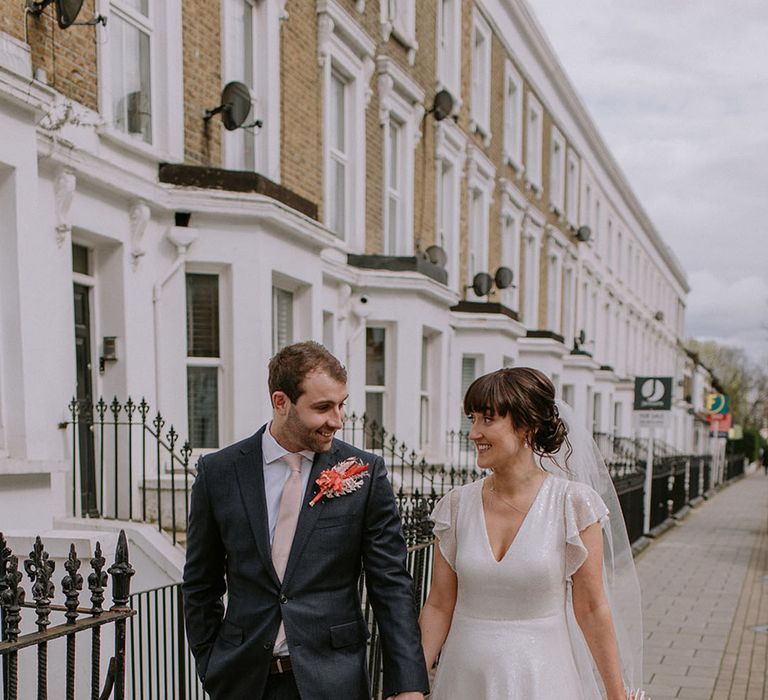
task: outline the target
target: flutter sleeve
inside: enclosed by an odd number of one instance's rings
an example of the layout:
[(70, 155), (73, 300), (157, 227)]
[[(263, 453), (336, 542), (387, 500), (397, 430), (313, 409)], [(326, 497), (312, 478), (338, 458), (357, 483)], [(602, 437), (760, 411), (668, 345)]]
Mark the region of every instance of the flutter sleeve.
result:
[(457, 547), (456, 526), (459, 502), (459, 489), (455, 488), (437, 502), (430, 516), (433, 523), (433, 533), (438, 540), (441, 554), (455, 572), (456, 551)]
[(601, 497), (588, 485), (576, 482), (569, 482), (565, 498), (566, 552), (566, 578), (570, 580), (573, 574), (580, 568), (587, 558), (588, 551), (581, 539), (580, 533), (595, 522), (599, 522), (603, 528), (607, 525), (609, 512)]

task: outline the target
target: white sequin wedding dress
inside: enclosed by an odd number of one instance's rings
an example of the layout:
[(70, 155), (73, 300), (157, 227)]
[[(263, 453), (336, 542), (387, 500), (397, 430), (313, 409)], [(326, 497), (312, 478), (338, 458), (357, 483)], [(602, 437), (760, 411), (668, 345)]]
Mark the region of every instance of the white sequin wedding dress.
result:
[(550, 474), (543, 482), (508, 551), (500, 561), (495, 560), (488, 540), (482, 503), (482, 480), (455, 489), (438, 502), (432, 514), (435, 535), (439, 538), (441, 552), (458, 576), (458, 591), (451, 627), (442, 651), (430, 698), (436, 700), (594, 700), (600, 696), (583, 639), (576, 626), (570, 599), (570, 576), (583, 564), (588, 553), (578, 534), (592, 523), (607, 521), (608, 510), (599, 496), (591, 487)]

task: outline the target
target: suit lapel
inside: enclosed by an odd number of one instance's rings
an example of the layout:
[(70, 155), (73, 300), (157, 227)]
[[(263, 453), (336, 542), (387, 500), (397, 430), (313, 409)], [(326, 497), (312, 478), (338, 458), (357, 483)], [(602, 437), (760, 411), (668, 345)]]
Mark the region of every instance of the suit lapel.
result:
[(301, 509), (283, 581), (283, 586), (289, 581), (300, 559), (308, 538), (314, 527), (324, 505), (324, 498), (314, 506), (310, 508), (309, 503), (317, 489), (315, 482), (323, 470), (328, 468), (335, 463), (333, 459), (337, 449), (335, 445), (329, 452), (315, 455), (314, 460)]
[(236, 463), (236, 473), (242, 499), (256, 544), (257, 550), (267, 572), (279, 587), (280, 582), (272, 563), (269, 536), (269, 530), (263, 469), (262, 436), (265, 428), (264, 427), (254, 435), (254, 443), (251, 450), (244, 449)]

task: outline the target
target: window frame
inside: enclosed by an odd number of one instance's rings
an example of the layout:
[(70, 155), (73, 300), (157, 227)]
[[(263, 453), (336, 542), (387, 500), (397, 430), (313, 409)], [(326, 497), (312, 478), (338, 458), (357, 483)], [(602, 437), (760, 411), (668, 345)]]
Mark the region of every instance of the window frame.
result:
[[(259, 172), (275, 182), (280, 182), (280, 144), (281, 122), (280, 97), (281, 92), (280, 63), (281, 59), (280, 36), (280, 23), (287, 18), (282, 0), (221, 0), (222, 44), (222, 87), (232, 80), (239, 80), (247, 85), (251, 91), (253, 106), (249, 121), (262, 120), (262, 126), (253, 134), (254, 148), (253, 168), (246, 161), (240, 168), (240, 151), (247, 136), (244, 130), (227, 131), (221, 124), (223, 164), (224, 168)], [(249, 4), (252, 9), (252, 20), (251, 35), (254, 39), (250, 54), (253, 84), (249, 85), (237, 66), (231, 44), (227, 40), (239, 18), (233, 6)], [(240, 62), (248, 61), (248, 56), (239, 56)]]
[(550, 161), (549, 194), (550, 204), (555, 214), (562, 219), (565, 215), (565, 193), (566, 171), (566, 142), (564, 136), (554, 124), (551, 129), (551, 146)]
[[(480, 135), (486, 147), (490, 145), (492, 137), (490, 125), (491, 121), (492, 33), (489, 25), (476, 7), (473, 8), (470, 61), (470, 130)], [(482, 39), (482, 44), (478, 50), (478, 38)]]
[(556, 227), (549, 225), (547, 229), (547, 308), (546, 328), (551, 331), (563, 336), (563, 292), (565, 259), (568, 249), (568, 242)]
[[(437, 24), (436, 33), (437, 55), (436, 59), (437, 89), (447, 89), (454, 99), (454, 112), (458, 110), (461, 104), (461, 0), (439, 0), (437, 7)], [(446, 19), (445, 6), (450, 3), (451, 11), (450, 16)]]
[(408, 49), (407, 58), (409, 65), (414, 65), (417, 51), (419, 47), (416, 37), (416, 0), (380, 0), (380, 22), (382, 39), (386, 42), (393, 36)]
[(513, 286), (501, 291), (501, 303), (519, 313), (521, 270), (521, 244), (523, 223), (527, 206), (527, 202), (523, 194), (508, 180), (504, 178), (500, 179), (501, 198), (500, 224), (501, 240), (501, 265), (509, 267), (513, 273)]
[(541, 244), (543, 235), (544, 217), (533, 215), (533, 210), (529, 209), (523, 231), (523, 245), (522, 262), (524, 271), (523, 286), (523, 297), (521, 305), (523, 313), (522, 318), (523, 323), (528, 329), (537, 330), (539, 322), (539, 289)]
[[(521, 76), (514, 66), (511, 60), (506, 58), (504, 72), (504, 108), (503, 158), (505, 162), (511, 166), (518, 174), (522, 174), (524, 169), (523, 162), (523, 125), (524, 119), (523, 102), (524, 84)], [(510, 87), (514, 87), (514, 98), (510, 97)]]
[[(490, 237), (490, 214), (494, 191), (496, 170), (492, 161), (476, 146), (469, 144), (467, 151), (467, 182), (469, 198), (468, 241), (465, 284), (471, 285), (474, 275), (480, 272), (488, 272)], [(468, 298), (480, 299), (485, 298), (475, 296), (473, 290), (467, 290)]]
[(225, 384), (225, 369), (226, 361), (224, 317), (222, 311), (226, 302), (225, 297), (226, 293), (223, 270), (204, 265), (187, 265), (185, 269), (185, 313), (189, 313), (189, 298), (187, 294), (187, 278), (191, 275), (204, 275), (216, 277), (217, 283), (218, 309), (217, 308), (219, 353), (217, 357), (190, 356), (188, 342), (185, 342), (185, 392), (186, 396), (185, 407), (187, 418), (186, 422), (190, 444), (192, 444), (192, 432), (190, 428), (189, 401), (189, 377), (188, 372), (190, 368), (215, 368), (217, 379), (217, 415), (218, 419), (217, 432), (218, 444), (209, 446), (192, 446), (193, 454), (200, 454), (207, 451), (219, 449), (228, 442), (226, 412), (227, 401), (226, 400), (227, 388)]
[[(543, 189), (543, 170), (542, 157), (543, 149), (544, 117), (543, 106), (529, 89), (527, 96), (525, 150), (525, 174), (527, 186), (540, 196)], [(535, 116), (535, 123), (531, 120)]]
[(345, 229), (342, 235), (332, 234), (346, 243), (349, 249), (356, 252), (363, 252), (365, 248), (366, 152), (366, 112), (372, 93), (370, 82), (375, 66), (373, 57), (376, 46), (374, 41), (350, 15), (334, 0), (317, 0), (318, 28), (318, 62), (321, 68), (323, 91), (323, 171), (324, 175), (323, 192), (323, 223), (330, 229), (330, 204), (333, 193), (329, 148), (330, 134), (332, 128), (329, 105), (331, 90), (331, 77), (334, 70), (347, 79), (349, 100), (347, 111), (348, 121), (346, 131), (349, 138), (350, 176), (350, 188), (349, 197), (345, 204)]
[[(466, 136), (452, 120), (443, 120), (437, 124), (435, 138), (436, 198), (436, 215), (435, 220), (437, 244), (443, 247), (447, 256), (446, 270), (448, 274), (447, 286), (455, 291), (460, 291), (461, 282), (460, 271), (461, 237), (460, 225), (461, 215), (461, 186), (466, 155)], [(446, 178), (444, 171), (446, 163), (451, 167), (450, 196), (446, 196), (442, 189)], [(441, 221), (446, 225), (441, 229)]]
[(367, 408), (368, 396), (372, 394), (380, 395), (382, 404), (381, 417), (381, 423), (377, 427), (386, 429), (391, 417), (390, 409), (395, 403), (390, 390), (391, 383), (387, 380), (395, 375), (394, 366), (395, 339), (392, 324), (379, 322), (372, 322), (365, 325), (365, 350), (367, 354), (367, 335), (369, 330), (380, 330), (384, 332), (384, 382), (380, 384), (369, 384), (367, 374), (367, 360), (364, 366), (364, 399), (367, 415)]
[[(484, 370), (483, 365), (484, 355), (476, 353), (462, 353), (459, 362), (460, 395), (463, 397), (469, 385), (473, 381), (482, 375)], [(463, 404), (460, 408), (459, 432), (468, 434), (471, 427), (468, 417), (464, 413)], [(474, 377), (465, 387), (464, 374), (464, 364), (465, 360), (470, 360), (474, 361)], [(467, 451), (471, 450), (468, 439), (464, 446)]]
[(566, 163), (566, 219), (568, 224), (574, 228), (578, 228), (579, 224), (579, 200), (580, 178), (580, 160), (576, 152), (569, 148), (567, 152)]
[[(98, 88), (98, 108), (103, 121), (97, 131), (101, 137), (154, 162), (184, 162), (184, 101), (182, 81), (177, 79), (177, 67), (183, 66), (182, 41), (182, 17), (181, 0), (149, 0), (147, 17), (129, 7), (121, 0), (96, 0), (95, 11), (107, 19), (106, 25), (98, 25), (96, 29)], [(109, 21), (115, 15), (132, 23), (140, 24), (151, 30), (149, 54), (151, 142), (147, 142), (117, 127), (114, 122), (112, 66), (110, 32), (115, 23)]]
[[(383, 205), (382, 228), (386, 255), (389, 242), (394, 255), (408, 256), (413, 254), (414, 224), (414, 181), (415, 149), (421, 138), (421, 123), (425, 112), (424, 105), (425, 95), (423, 89), (389, 58), (381, 56), (377, 61), (379, 97), (379, 122), (383, 130)], [(393, 121), (400, 125), (399, 164), (400, 202), (395, 241), (389, 240), (391, 226), (389, 204), (389, 188), (391, 180), (391, 126)]]
[[(283, 286), (274, 284), (272, 286), (272, 312), (271, 317), (272, 339), (272, 355), (274, 355), (286, 346), (291, 344), (295, 341), (296, 333), (295, 304), (296, 306), (295, 294), (293, 290), (287, 289)], [(279, 317), (279, 306), (281, 295), (289, 295), (281, 298), (289, 301), (290, 315), (290, 320), (289, 337), (285, 343), (281, 345), (279, 336), (280, 330), (278, 321)]]

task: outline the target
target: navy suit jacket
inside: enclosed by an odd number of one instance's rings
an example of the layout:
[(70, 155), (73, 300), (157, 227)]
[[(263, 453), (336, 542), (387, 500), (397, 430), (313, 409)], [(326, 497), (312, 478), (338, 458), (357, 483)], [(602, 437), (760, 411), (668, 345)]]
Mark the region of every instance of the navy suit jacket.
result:
[[(295, 679), (303, 700), (369, 700), (370, 692), (365, 656), (369, 631), (363, 618), (358, 585), (361, 567), (380, 632), (383, 654), (384, 696), (403, 691), (428, 691), (428, 679), (421, 647), (411, 578), (406, 567), (406, 549), (397, 508), (382, 459), (334, 439), (331, 450), (315, 457), (283, 581), (279, 580), (272, 564), (263, 474), (262, 437), (265, 425), (252, 437), (201, 458), (191, 496), (186, 559), (182, 586), (187, 633), (203, 686), (214, 700), (261, 699), (281, 618), (284, 622)], [(312, 508), (307, 505), (318, 489), (315, 482), (321, 471), (353, 455), (370, 465), (361, 489), (338, 498), (324, 498)], [(227, 592), (226, 611), (221, 597)]]

